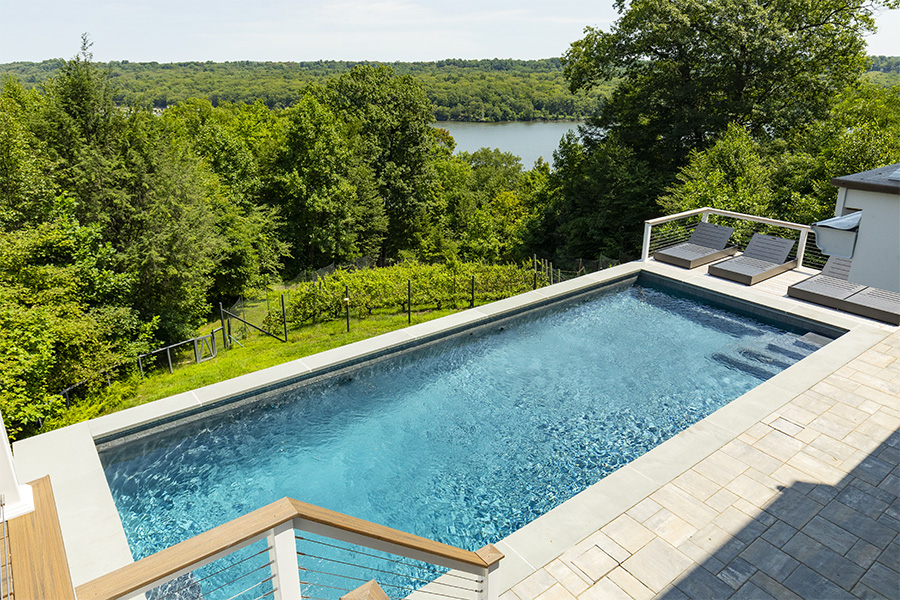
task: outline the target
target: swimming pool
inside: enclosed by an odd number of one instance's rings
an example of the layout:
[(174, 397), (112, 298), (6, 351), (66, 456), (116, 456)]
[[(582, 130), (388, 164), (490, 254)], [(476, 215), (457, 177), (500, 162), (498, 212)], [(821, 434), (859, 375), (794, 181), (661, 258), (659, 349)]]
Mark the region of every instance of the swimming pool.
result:
[(790, 332), (642, 284), (593, 294), (357, 368), (273, 394), (261, 401), (127, 442), (99, 448), (106, 475), (135, 559), (143, 557), (286, 495), (464, 548), (475, 549), (506, 536), (817, 348), (799, 331)]

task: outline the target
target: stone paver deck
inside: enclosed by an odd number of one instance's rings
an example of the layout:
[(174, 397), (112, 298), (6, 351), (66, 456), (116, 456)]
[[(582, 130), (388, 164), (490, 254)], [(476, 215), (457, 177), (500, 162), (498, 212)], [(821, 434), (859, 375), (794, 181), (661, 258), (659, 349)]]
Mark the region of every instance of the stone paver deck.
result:
[[(740, 598), (825, 600), (849, 598), (900, 598), (900, 352), (899, 330), (753, 425), (746, 431), (517, 584), (501, 596), (501, 600), (712, 599)], [(777, 284), (771, 283), (772, 293), (784, 293)]]

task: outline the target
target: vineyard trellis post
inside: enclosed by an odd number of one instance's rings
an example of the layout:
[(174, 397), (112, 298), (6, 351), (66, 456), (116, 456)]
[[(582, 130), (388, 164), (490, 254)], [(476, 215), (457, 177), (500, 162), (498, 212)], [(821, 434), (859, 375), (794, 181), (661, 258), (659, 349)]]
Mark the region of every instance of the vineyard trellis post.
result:
[[(288, 338), (287, 333), (287, 327), (286, 312), (284, 294), (281, 294), (281, 305), (283, 321), (283, 327), (284, 339), (286, 343)], [(267, 308), (268, 306), (268, 297), (267, 299)]]
[(350, 305), (349, 288), (348, 284), (345, 288), (345, 294), (344, 301), (346, 313), (346, 327), (348, 334), (350, 331)]
[(222, 328), (223, 340), (223, 348), (228, 349), (229, 345), (229, 341), (228, 337), (230, 333), (230, 329), (226, 331), (225, 317), (222, 302), (219, 302), (220, 314), (220, 319)]

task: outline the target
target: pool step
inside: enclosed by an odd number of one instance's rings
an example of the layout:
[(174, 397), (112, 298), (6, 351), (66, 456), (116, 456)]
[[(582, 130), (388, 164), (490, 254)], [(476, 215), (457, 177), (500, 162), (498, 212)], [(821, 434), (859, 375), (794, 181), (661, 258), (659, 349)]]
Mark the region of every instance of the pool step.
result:
[(769, 352), (773, 352), (797, 361), (802, 359), (811, 354), (810, 350), (797, 349), (793, 348), (786, 348), (777, 344), (769, 343), (766, 348)]
[(806, 357), (831, 340), (814, 334), (806, 334), (812, 337), (800, 336), (792, 341), (784, 340), (769, 343), (762, 349), (747, 347), (713, 354), (713, 359), (732, 368), (746, 372), (756, 377), (767, 379)]
[(722, 352), (717, 352), (712, 354), (712, 359), (731, 368), (742, 371), (763, 380), (767, 380), (775, 375), (777, 371), (773, 371), (766, 368), (759, 362), (745, 360)]
[(737, 352), (744, 358), (766, 365), (772, 366), (782, 370), (787, 368), (793, 364), (793, 362), (786, 362), (783, 357), (779, 357), (772, 354), (749, 348), (745, 348)]

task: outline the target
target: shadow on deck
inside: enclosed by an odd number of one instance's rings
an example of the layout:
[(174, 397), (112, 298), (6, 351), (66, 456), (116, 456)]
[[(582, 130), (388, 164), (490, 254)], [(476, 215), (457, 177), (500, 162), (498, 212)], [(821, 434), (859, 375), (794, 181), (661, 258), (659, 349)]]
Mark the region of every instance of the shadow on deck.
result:
[(829, 600), (857, 598), (900, 599), (900, 468), (900, 432), (899, 428), (835, 486), (798, 482), (786, 488), (748, 524), (701, 564), (682, 577), (660, 597), (666, 600), (731, 598)]

